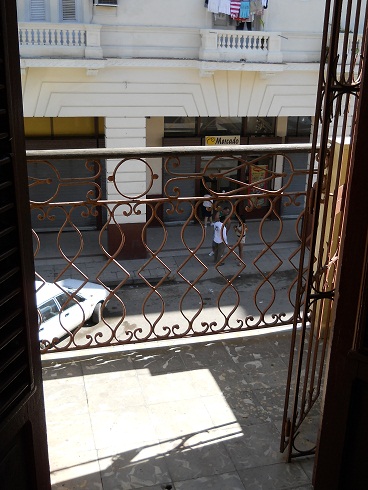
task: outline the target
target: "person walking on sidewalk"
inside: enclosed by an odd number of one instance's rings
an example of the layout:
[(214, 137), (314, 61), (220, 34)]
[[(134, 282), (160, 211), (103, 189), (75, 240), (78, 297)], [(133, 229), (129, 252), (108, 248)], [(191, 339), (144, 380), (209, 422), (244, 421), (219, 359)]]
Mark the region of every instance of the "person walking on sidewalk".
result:
[(205, 194), (204, 197), (208, 199), (205, 201), (203, 201), (203, 208), (204, 222), (204, 226), (207, 227), (208, 221), (212, 224), (212, 206), (213, 204), (209, 194)]
[(228, 216), (229, 218), (226, 222), (226, 229), (227, 233), (229, 232), (231, 224), (231, 216), (230, 218), (231, 211), (229, 206), (225, 206), (221, 211), (220, 209), (220, 218), (224, 218), (224, 222)]
[(243, 255), (244, 246), (246, 237), (246, 234), (248, 230), (247, 224), (245, 222), (239, 222), (237, 226), (235, 224), (234, 229), (236, 236), (237, 240), (238, 252), (239, 258), (242, 260), (238, 261), (238, 265), (242, 265)]
[[(219, 218), (219, 213), (216, 213), (215, 217), (215, 221), (213, 224), (214, 230), (213, 239), (213, 243), (212, 245), (214, 253), (214, 262), (217, 263), (221, 261), (224, 253), (225, 248), (225, 244), (227, 244), (227, 232), (226, 227), (223, 222), (224, 222), (224, 217)], [(217, 265), (223, 265), (224, 263), (223, 261)]]

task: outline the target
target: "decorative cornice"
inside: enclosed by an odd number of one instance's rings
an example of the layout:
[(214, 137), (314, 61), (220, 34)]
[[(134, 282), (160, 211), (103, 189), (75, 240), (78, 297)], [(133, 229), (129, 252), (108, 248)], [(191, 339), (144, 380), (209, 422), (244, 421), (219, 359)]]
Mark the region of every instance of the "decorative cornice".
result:
[(47, 68), (51, 67), (60, 68), (70, 68), (92, 70), (100, 70), (111, 67), (136, 68), (169, 68), (198, 69), (202, 76), (210, 76), (217, 71), (242, 71), (253, 72), (276, 73), (287, 71), (318, 71), (319, 67), (319, 63), (291, 63), (275, 64), (271, 63), (233, 62), (202, 61), (193, 59), (140, 58), (118, 58), (96, 59), (37, 58), (21, 58), (20, 63), (21, 69), (30, 68)]
[(200, 77), (203, 78), (208, 78), (213, 76), (214, 75), (214, 71), (209, 70), (201, 68), (199, 72)]

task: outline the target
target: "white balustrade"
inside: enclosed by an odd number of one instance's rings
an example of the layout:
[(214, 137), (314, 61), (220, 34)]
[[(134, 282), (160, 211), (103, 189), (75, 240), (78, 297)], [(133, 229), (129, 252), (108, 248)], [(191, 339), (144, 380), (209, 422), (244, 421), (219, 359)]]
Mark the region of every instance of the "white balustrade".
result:
[(102, 50), (100, 44), (100, 34), (101, 26), (95, 25), (73, 24), (26, 23), (19, 23), (18, 28), (18, 32), (21, 57), (68, 56), (75, 57), (102, 58)]
[(20, 53), (22, 58), (43, 58), (52, 57), (100, 59), (105, 58), (163, 58), (221, 62), (285, 63), (319, 63), (321, 34), (268, 32), (264, 31), (245, 31), (214, 29), (179, 29), (166, 29), (164, 33), (161, 28), (153, 27), (138, 28), (127, 26), (103, 26), (95, 24), (71, 24), (38, 22), (39, 23), (19, 23), (19, 33)]
[(24, 26), (19, 25), (19, 42), (21, 46), (82, 46), (86, 46), (86, 30), (85, 26), (67, 25), (60, 26), (60, 24), (55, 25), (41, 24), (28, 24)]
[(202, 42), (199, 56), (201, 60), (216, 61), (239, 61), (268, 62), (270, 54), (272, 54), (272, 62), (282, 62), (282, 54), (280, 48), (280, 44), (278, 41), (279, 33), (272, 33), (260, 31), (212, 30), (200, 30)]

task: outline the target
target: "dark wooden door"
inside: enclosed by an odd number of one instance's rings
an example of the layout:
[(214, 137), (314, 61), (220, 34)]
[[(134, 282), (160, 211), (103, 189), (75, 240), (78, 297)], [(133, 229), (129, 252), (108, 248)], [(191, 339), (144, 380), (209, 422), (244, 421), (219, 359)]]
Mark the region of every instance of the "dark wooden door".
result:
[(50, 483), (40, 358), (35, 300), (33, 259), (23, 126), (16, 10), (16, 0), (0, 0), (0, 442), (0, 486), (2, 490), (46, 490), (50, 488)]

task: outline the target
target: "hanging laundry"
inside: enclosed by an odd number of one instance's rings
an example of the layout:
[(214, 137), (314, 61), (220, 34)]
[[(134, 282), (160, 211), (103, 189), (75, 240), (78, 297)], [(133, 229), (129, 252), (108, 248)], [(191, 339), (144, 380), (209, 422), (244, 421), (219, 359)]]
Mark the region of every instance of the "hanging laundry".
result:
[(219, 3), (219, 13), (224, 13), (222, 14), (230, 15), (230, 0), (220, 0)]
[(255, 20), (255, 16), (263, 16), (263, 10), (268, 7), (268, 0), (204, 0), (204, 6), (211, 12), (215, 14), (223, 14), (228, 15), (235, 20), (242, 23), (247, 22), (247, 26), (248, 30), (251, 30), (251, 22)]
[(251, 0), (250, 3), (250, 13), (252, 16), (257, 15), (262, 15), (263, 13), (262, 0)]
[(244, 19), (248, 19), (250, 15), (250, 2), (248, 1), (242, 1), (240, 5), (240, 8), (239, 17)]
[(212, 12), (213, 13), (219, 13), (219, 6), (220, 0), (208, 0), (208, 11)]
[(231, 0), (230, 5), (230, 17), (234, 19), (239, 17), (240, 8), (241, 0)]

